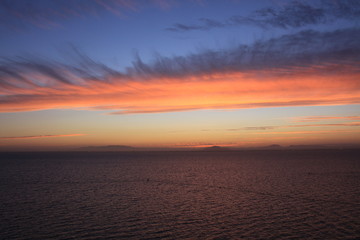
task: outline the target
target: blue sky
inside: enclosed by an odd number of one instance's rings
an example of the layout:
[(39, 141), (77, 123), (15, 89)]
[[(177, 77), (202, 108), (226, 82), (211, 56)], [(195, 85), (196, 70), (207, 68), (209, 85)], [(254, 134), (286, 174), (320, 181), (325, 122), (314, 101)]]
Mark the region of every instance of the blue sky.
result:
[[(166, 56), (184, 55), (195, 51), (200, 48), (228, 47), (228, 44), (247, 44), (263, 35), (262, 30), (248, 26), (230, 27), (226, 29), (215, 29), (211, 31), (173, 32), (166, 29), (179, 22), (191, 24), (201, 18), (211, 18), (215, 15), (217, 20), (223, 20), (230, 16), (255, 10), (261, 1), (254, 3), (241, 4), (230, 1), (223, 5), (220, 1), (205, 2), (187, 1), (169, 2), (169, 7), (163, 7), (159, 4), (142, 1), (134, 1), (138, 9), (133, 10), (119, 5), (117, 14), (101, 9), (97, 15), (85, 11), (79, 13), (83, 16), (77, 17), (69, 16), (65, 19), (47, 19), (52, 22), (39, 27), (26, 19), (18, 20), (14, 24), (22, 24), (16, 29), (12, 29), (18, 25), (13, 26), (3, 25), (2, 30), (5, 34), (2, 40), (1, 51), (3, 56), (11, 57), (15, 55), (34, 54), (52, 58), (64, 57), (62, 51), (69, 50), (69, 45), (79, 48), (92, 57), (122, 69), (129, 66), (134, 58), (134, 53), (138, 52), (143, 58), (150, 61), (156, 53)], [(41, 1), (34, 1), (34, 8), (41, 9)], [(74, 1), (78, 3), (87, 1)]]

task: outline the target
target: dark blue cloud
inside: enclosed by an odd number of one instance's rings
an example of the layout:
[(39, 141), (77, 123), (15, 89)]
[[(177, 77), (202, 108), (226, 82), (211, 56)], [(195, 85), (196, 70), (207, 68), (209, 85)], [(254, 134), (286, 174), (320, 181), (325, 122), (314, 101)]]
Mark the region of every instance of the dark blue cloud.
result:
[[(0, 63), (0, 88), (5, 89), (46, 85), (52, 86), (52, 84), (79, 85), (86, 84), (87, 81), (95, 81), (110, 82), (114, 79), (120, 80), (124, 79), (137, 81), (161, 77), (182, 77), (218, 73), (259, 70), (278, 69), (273, 74), (285, 74), (293, 68), (300, 67), (325, 66), (331, 64), (350, 66), (352, 70), (360, 71), (360, 47), (359, 43), (360, 35), (360, 28), (350, 28), (328, 32), (320, 32), (311, 30), (285, 35), (267, 40), (258, 41), (250, 45), (241, 45), (231, 48), (219, 50), (206, 50), (184, 56), (177, 56), (171, 57), (157, 56), (153, 62), (146, 63), (137, 55), (131, 65), (124, 71), (117, 70), (92, 59), (74, 47), (74, 57), (65, 63), (31, 56), (2, 59)], [(40, 83), (33, 78), (27, 77), (37, 75), (49, 80)], [(343, 71), (343, 69), (333, 68), (324, 68), (327, 74), (337, 71)]]
[(129, 74), (144, 75), (175, 76), (201, 74), (231, 71), (236, 71), (259, 70), (271, 68), (289, 68), (299, 66), (306, 66), (332, 63), (351, 62), (357, 66), (360, 59), (360, 45), (357, 43), (360, 38), (360, 29), (356, 28), (344, 29), (329, 32), (322, 32), (311, 30), (302, 31), (294, 34), (285, 35), (267, 40), (258, 41), (251, 45), (240, 45), (236, 47), (224, 50), (207, 50), (193, 54), (168, 58), (166, 57), (158, 57), (153, 63), (145, 64), (140, 58), (136, 58), (132, 66), (128, 71)]
[(335, 0), (333, 1), (323, 0), (312, 4), (302, 1), (293, 1), (281, 7), (271, 7), (259, 9), (247, 16), (238, 15), (232, 16), (225, 20), (221, 21), (209, 19), (205, 21), (199, 18), (199, 22), (192, 24), (177, 23), (166, 29), (166, 30), (180, 32), (198, 30), (209, 30), (215, 28), (235, 26), (246, 25), (251, 25), (263, 28), (268, 28), (272, 27), (285, 29), (302, 27), (312, 25), (330, 23), (336, 21), (337, 19), (352, 20), (360, 20), (360, 1), (356, 0)]

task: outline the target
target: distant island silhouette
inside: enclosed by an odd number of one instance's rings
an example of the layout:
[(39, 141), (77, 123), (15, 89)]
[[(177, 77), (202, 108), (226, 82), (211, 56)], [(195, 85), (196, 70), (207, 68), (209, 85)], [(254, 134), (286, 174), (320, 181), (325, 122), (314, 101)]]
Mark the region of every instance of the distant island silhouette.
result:
[(101, 152), (132, 152), (147, 151), (151, 152), (156, 151), (188, 151), (211, 152), (217, 152), (240, 151), (262, 151), (299, 150), (318, 150), (325, 149), (323, 150), (336, 149), (360, 149), (360, 145), (292, 145), (284, 146), (277, 144), (269, 144), (271, 145), (259, 146), (249, 146), (251, 147), (243, 146), (238, 146), (224, 147), (215, 145), (207, 147), (200, 148), (182, 147), (184, 148), (172, 147), (137, 147), (125, 145), (115, 145), (93, 146), (88, 146), (80, 147), (75, 149), (71, 149), (72, 151)]
[(213, 146), (205, 148), (202, 150), (207, 151), (230, 151), (230, 149), (225, 147), (217, 146)]

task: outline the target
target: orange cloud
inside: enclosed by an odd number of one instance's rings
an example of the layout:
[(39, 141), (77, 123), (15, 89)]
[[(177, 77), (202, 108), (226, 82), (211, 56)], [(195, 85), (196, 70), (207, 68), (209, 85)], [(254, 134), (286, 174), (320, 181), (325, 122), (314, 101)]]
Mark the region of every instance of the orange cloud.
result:
[[(101, 110), (114, 110), (113, 114), (155, 113), (207, 109), (231, 109), (294, 106), (329, 105), (360, 104), (360, 73), (348, 66), (330, 65), (328, 66), (315, 66), (303, 68), (296, 67), (287, 69), (286, 74), (281, 73), (278, 69), (273, 69), (258, 71), (230, 72), (174, 77), (167, 77), (129, 78), (112, 76), (104, 81), (90, 81), (82, 79), (68, 72), (61, 70), (66, 79), (70, 79), (77, 84), (49, 79), (48, 76), (27, 74), (26, 79), (37, 79), (37, 85), (24, 82), (19, 83), (19, 79), (6, 79), (0, 90), (1, 97), (0, 102), (0, 112), (31, 111), (49, 109), (78, 109)], [(334, 72), (330, 75), (326, 74), (327, 69), (343, 67), (344, 71)], [(47, 86), (42, 86), (39, 82), (47, 82)]]
[(83, 136), (87, 134), (63, 134), (61, 135), (40, 135), (28, 136), (24, 136), (8, 137), (0, 137), (0, 139), (8, 140), (17, 139), (32, 139), (43, 138), (60, 137), (66, 137), (79, 136)]

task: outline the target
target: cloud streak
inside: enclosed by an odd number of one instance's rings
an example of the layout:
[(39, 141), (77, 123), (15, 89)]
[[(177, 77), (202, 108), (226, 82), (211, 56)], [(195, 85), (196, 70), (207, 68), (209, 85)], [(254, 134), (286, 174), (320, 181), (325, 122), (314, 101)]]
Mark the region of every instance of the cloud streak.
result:
[(79, 52), (77, 61), (71, 60), (75, 64), (69, 64), (33, 57), (22, 57), (2, 59), (0, 63), (0, 112), (31, 111), (49, 109), (72, 109), (113, 110), (112, 114), (156, 113), (210, 109), (230, 109), (295, 106), (360, 104), (360, 47), (356, 39), (360, 39), (360, 29), (352, 28), (330, 32), (305, 31), (268, 40), (259, 41), (251, 45), (243, 45), (223, 50), (208, 50), (184, 56), (166, 57), (159, 56), (152, 63), (144, 63), (140, 57), (136, 56), (132, 65), (122, 72), (94, 60)]
[(279, 128), (279, 126), (258, 126), (254, 127), (249, 127), (239, 128), (231, 129), (227, 129), (227, 131), (234, 131), (247, 130), (251, 131), (266, 130), (271, 130), (277, 128)]
[(251, 134), (266, 135), (296, 135), (309, 134), (313, 135), (322, 134), (326, 134), (345, 133), (354, 133), (354, 131), (352, 130), (321, 130), (317, 131), (286, 131), (268, 132), (255, 132)]
[[(262, 126), (246, 127), (240, 128), (226, 129), (226, 131), (241, 131), (245, 130), (250, 131), (261, 131), (277, 129), (282, 128), (294, 128), (301, 127), (299, 128), (308, 127), (356, 127), (360, 126), (360, 122), (349, 122), (347, 123), (333, 123), (313, 124), (303, 124), (275, 126)], [(330, 120), (337, 119), (344, 119), (340, 117), (327, 117), (327, 119), (332, 119)], [(350, 118), (344, 117), (345, 119), (349, 119)]]
[(68, 137), (79, 136), (83, 136), (87, 134), (63, 134), (61, 135), (41, 135), (25, 136), (8, 137), (0, 137), (0, 140), (9, 140), (26, 139), (32, 139), (45, 138), (62, 137)]
[(293, 122), (315, 122), (327, 120), (360, 120), (360, 116), (308, 116), (304, 117), (300, 117), (292, 118)]
[[(191, 74), (199, 74), (216, 72), (243, 71), (268, 69), (272, 68), (280, 74), (284, 74), (291, 73), (292, 68), (297, 67), (300, 71), (302, 67), (305, 71), (312, 65), (317, 65), (320, 72), (322, 68), (327, 68), (328, 64), (337, 63), (344, 63), (340, 68), (355, 66), (357, 69), (359, 61), (360, 48), (357, 41), (360, 37), (360, 31), (357, 27), (329, 32), (321, 32), (310, 30), (303, 31), (293, 34), (289, 34), (267, 40), (258, 41), (251, 45), (240, 45), (231, 49), (219, 50), (209, 50), (183, 57), (180, 56), (171, 58), (161, 57), (151, 64), (144, 64), (139, 57), (133, 62), (134, 67), (128, 70), (132, 73), (147, 75), (176, 76)], [(329, 68), (326, 70), (337, 71), (341, 69)]]
[(200, 30), (204, 31), (219, 28), (235, 26), (248, 25), (259, 27), (264, 29), (271, 28), (277, 28), (288, 29), (320, 24), (328, 24), (340, 19), (343, 20), (360, 20), (360, 2), (355, 0), (336, 0), (332, 1), (322, 0), (311, 4), (304, 1), (293, 1), (285, 4), (279, 7), (271, 7), (259, 9), (247, 16), (236, 15), (232, 16), (227, 19), (222, 21), (204, 18), (200, 18), (197, 23), (193, 24), (176, 23), (165, 30), (179, 32)]

